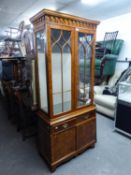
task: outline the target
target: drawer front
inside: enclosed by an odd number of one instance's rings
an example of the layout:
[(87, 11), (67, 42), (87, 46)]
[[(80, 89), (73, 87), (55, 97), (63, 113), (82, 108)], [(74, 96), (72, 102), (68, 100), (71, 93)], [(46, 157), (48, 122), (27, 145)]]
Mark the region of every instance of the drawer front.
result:
[(75, 126), (76, 122), (75, 120), (73, 120), (66, 122), (55, 126), (53, 127), (53, 131), (54, 133), (59, 132), (60, 132), (67, 129), (72, 127)]
[(90, 118), (95, 117), (96, 113), (95, 115), (95, 111), (94, 111), (80, 115), (77, 119), (77, 123), (82, 122), (85, 120), (89, 119)]

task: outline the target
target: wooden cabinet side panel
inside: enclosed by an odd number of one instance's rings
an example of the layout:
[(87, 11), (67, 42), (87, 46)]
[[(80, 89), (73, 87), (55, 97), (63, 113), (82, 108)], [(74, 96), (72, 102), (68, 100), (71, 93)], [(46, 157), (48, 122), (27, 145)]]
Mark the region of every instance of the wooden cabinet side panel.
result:
[[(51, 149), (50, 134), (46, 131), (45, 126), (46, 125), (43, 125), (43, 123), (41, 119), (38, 121), (38, 138), (37, 136), (38, 144), (39, 151), (41, 155), (41, 156), (45, 158), (48, 163), (51, 162)], [(41, 127), (43, 126), (43, 128)]]

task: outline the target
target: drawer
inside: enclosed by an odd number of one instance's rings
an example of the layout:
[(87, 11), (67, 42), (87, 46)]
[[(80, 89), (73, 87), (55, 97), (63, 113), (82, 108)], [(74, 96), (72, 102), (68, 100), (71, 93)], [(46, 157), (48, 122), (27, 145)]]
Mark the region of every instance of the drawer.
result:
[(59, 132), (60, 132), (67, 129), (72, 127), (75, 126), (76, 122), (75, 120), (70, 120), (72, 121), (65, 122), (61, 124), (57, 125), (53, 127), (53, 132), (56, 132), (54, 133)]
[(78, 115), (77, 122), (77, 123), (81, 122), (90, 118), (95, 117), (96, 113), (95, 115), (95, 111), (91, 111), (93, 112), (86, 113), (79, 116)]

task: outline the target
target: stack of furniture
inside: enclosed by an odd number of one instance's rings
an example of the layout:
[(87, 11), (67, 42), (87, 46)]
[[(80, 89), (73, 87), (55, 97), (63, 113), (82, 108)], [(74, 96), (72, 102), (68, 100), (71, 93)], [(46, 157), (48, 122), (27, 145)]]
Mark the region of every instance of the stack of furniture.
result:
[(10, 56), (22, 56), (23, 54), (21, 49), (22, 41), (22, 35), (24, 28), (24, 26), (25, 24), (23, 20), (19, 25), (19, 27), (18, 28), (14, 27), (9, 27), (9, 30), (6, 31), (7, 35), (6, 33), (6, 38), (4, 40), (5, 44), (4, 48), (5, 47), (3, 51), (3, 54)]
[(113, 31), (115, 32), (106, 32), (104, 38), (103, 42), (101, 42), (97, 41), (96, 44), (96, 58), (100, 58), (101, 59), (105, 54), (110, 53), (111, 53), (112, 48), (113, 49), (118, 33), (118, 31)]
[[(1, 62), (0, 67), (3, 69), (0, 73), (0, 80), (1, 78), (0, 86), (0, 90), (2, 94), (5, 98), (8, 114), (8, 118), (12, 120), (11, 121), (15, 122), (17, 126), (17, 130), (21, 130), (23, 140), (26, 140), (25, 139), (28, 134), (26, 131), (29, 127), (30, 124), (32, 124), (32, 118), (35, 118), (34, 111), (35, 109), (36, 111), (36, 102), (35, 79), (35, 62), (34, 43), (33, 32), (30, 26), (31, 25), (25, 26), (24, 20), (19, 24), (18, 28), (14, 27), (9, 27), (6, 33), (3, 44), (4, 44), (2, 49), (0, 49), (0, 58)], [(26, 58), (21, 55), (26, 55)]]
[[(96, 139), (96, 121), (95, 106), (93, 102), (94, 69), (95, 45), (96, 28), (99, 22), (86, 19), (44, 9), (33, 17), (31, 18), (34, 28), (36, 40), (37, 60), (37, 76), (38, 84), (37, 88), (38, 108), (39, 109), (37, 113), (38, 117), (38, 148), (41, 155), (46, 161), (52, 171), (61, 163), (77, 155), (89, 147), (94, 146)], [(85, 90), (88, 85), (89, 93), (86, 94)]]
[[(99, 79), (98, 83), (100, 82), (101, 84), (102, 80), (104, 80), (108, 81), (109, 78), (114, 75), (117, 59), (120, 53), (124, 41), (120, 39), (116, 39), (115, 42), (114, 41), (112, 46), (112, 42), (109, 40), (103, 41), (99, 41), (99, 43), (101, 46), (102, 47), (103, 43), (104, 45), (106, 49), (107, 50), (103, 49), (105, 50), (104, 55), (101, 56), (103, 57), (100, 57), (101, 53), (101, 49), (99, 48), (97, 49), (96, 47), (96, 51), (95, 68), (95, 74), (96, 80)], [(105, 42), (106, 44), (104, 44)]]
[(36, 130), (34, 128), (31, 132), (27, 132), (29, 131), (29, 127), (33, 125), (32, 129), (36, 124), (34, 126), (35, 114), (34, 109), (32, 109), (33, 105), (33, 101), (32, 97), (31, 90), (30, 91), (31, 84), (30, 80), (27, 80), (25, 65), (25, 61), (26, 61), (25, 57), (1, 57), (2, 65), (2, 76), (1, 78), (2, 84), (1, 84), (3, 92), (5, 93), (1, 94), (4, 96), (6, 107), (7, 107), (8, 117), (12, 123), (15, 123), (18, 131), (21, 131), (23, 140), (27, 139), (26, 138), (26, 137), (34, 135), (34, 134)]

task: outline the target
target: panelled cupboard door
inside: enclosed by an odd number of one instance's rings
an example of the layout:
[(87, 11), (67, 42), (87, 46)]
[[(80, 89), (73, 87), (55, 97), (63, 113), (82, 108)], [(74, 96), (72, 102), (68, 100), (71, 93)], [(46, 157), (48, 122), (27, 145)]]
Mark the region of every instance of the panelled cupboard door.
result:
[(94, 117), (95, 118), (88, 119), (82, 122), (77, 125), (77, 135), (76, 133), (77, 137), (77, 151), (79, 151), (83, 149), (96, 142), (96, 118)]
[(53, 152), (52, 156), (53, 154), (52, 160), (53, 158), (53, 162), (55, 162), (59, 160), (64, 159), (67, 157), (67, 158), (74, 154), (76, 150), (75, 151), (76, 146), (75, 135), (76, 134), (75, 127), (72, 127), (72, 128), (65, 130), (61, 132), (57, 133), (54, 136), (53, 134), (52, 141), (52, 148)]

